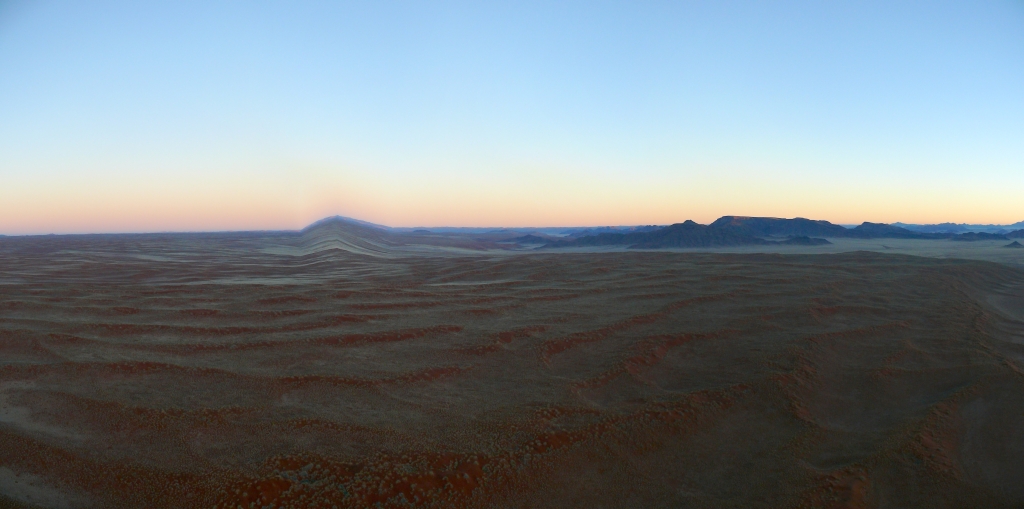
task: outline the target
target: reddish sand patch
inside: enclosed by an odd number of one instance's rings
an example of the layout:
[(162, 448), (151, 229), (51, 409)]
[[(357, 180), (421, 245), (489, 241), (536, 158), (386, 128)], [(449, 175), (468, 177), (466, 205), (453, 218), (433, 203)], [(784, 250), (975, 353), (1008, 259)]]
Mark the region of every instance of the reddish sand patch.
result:
[[(78, 239), (73, 257), (57, 238), (0, 239), (0, 271), (18, 275), (0, 286), (0, 467), (99, 508), (320, 508), (711, 507), (1021, 507), (1020, 436), (1009, 419), (1024, 413), (1024, 382), (1017, 364), (1019, 323), (987, 309), (981, 296), (1024, 288), (1024, 274), (995, 264), (872, 255), (788, 256), (637, 253), (377, 257), (327, 249), (293, 257), (262, 254), (295, 240), (284, 233), (147, 237), (129, 250), (120, 236)], [(136, 259), (120, 252), (164, 253), (171, 262)]]
[(725, 296), (712, 296), (688, 299), (667, 305), (657, 312), (653, 313), (633, 316), (629, 318), (598, 329), (573, 334), (568, 337), (547, 341), (542, 348), (541, 355), (547, 363), (553, 356), (580, 345), (603, 340), (615, 334), (622, 332), (644, 325), (652, 324), (666, 317), (671, 313), (682, 308), (696, 304), (725, 298)]

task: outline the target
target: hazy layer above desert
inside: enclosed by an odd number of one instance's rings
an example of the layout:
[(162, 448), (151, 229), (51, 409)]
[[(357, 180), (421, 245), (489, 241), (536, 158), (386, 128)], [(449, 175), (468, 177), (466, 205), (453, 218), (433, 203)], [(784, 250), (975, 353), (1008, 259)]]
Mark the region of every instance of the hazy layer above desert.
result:
[[(868, 222), (857, 228), (847, 228), (822, 221), (726, 216), (708, 226), (689, 222), (664, 227), (654, 226), (607, 228), (549, 228), (532, 234), (530, 229), (424, 229), (396, 229), (378, 226), (345, 218), (327, 218), (299, 232), (280, 232), (261, 241), (257, 248), (268, 253), (287, 255), (305, 255), (325, 250), (335, 249), (368, 256), (391, 258), (410, 256), (491, 255), (551, 252), (572, 253), (649, 251), (672, 252), (810, 254), (830, 254), (862, 251), (932, 257), (983, 260), (1024, 267), (1024, 249), (1007, 248), (1016, 240), (1024, 238), (1024, 229), (1009, 230), (1019, 225), (1013, 225), (981, 237), (975, 232), (948, 233), (920, 232)], [(712, 232), (693, 235), (672, 236), (673, 229), (687, 226)], [(743, 225), (746, 220), (755, 224), (754, 228)], [(248, 237), (255, 234), (234, 234)]]
[(0, 239), (0, 492), (9, 507), (1019, 507), (1024, 500), (1024, 346), (1024, 278), (1020, 252), (993, 241), (831, 238), (827, 246), (772, 244), (695, 249), (641, 250), (620, 246), (558, 248), (509, 244), (516, 234), (389, 233), (341, 221), (302, 232), (15, 237)]

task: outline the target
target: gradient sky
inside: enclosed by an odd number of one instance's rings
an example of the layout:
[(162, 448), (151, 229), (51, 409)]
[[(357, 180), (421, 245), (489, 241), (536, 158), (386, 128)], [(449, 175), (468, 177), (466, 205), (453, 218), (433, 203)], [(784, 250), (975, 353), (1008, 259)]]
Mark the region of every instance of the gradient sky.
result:
[(663, 224), (692, 219), (706, 223), (722, 215), (802, 216), (842, 223), (868, 221), (1008, 223), (1024, 220), (1024, 1), (608, 2), (184, 2), (0, 2), (0, 234), (297, 228), (334, 213), (395, 226), (514, 226)]

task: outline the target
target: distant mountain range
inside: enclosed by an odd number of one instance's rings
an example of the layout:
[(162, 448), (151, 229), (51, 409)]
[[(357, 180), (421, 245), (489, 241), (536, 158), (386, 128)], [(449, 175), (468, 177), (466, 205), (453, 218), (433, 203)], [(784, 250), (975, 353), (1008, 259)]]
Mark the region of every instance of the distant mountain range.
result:
[[(825, 221), (800, 218), (791, 219), (760, 217), (724, 216), (707, 226), (688, 221), (653, 230), (624, 233), (606, 233), (550, 242), (547, 247), (575, 247), (621, 245), (639, 249), (693, 247), (720, 247), (777, 243), (810, 245), (827, 244), (825, 237), (870, 239), (883, 238), (906, 239), (947, 239), (959, 241), (1006, 240), (1012, 237), (1024, 237), (1024, 229), (1006, 233), (969, 232), (965, 233), (931, 232), (914, 231), (900, 226), (878, 223), (865, 222), (854, 228), (848, 228)], [(771, 237), (785, 237), (785, 240), (776, 240)]]
[(722, 228), (703, 225), (688, 220), (683, 223), (679, 223), (654, 230), (625, 233), (602, 233), (595, 235), (580, 237), (570, 240), (559, 240), (549, 243), (548, 247), (580, 247), (614, 245), (627, 245), (632, 248), (646, 249), (680, 247), (706, 247), (733, 246), (757, 244), (767, 244), (768, 241), (732, 228)]
[(562, 228), (560, 234), (567, 237), (572, 238), (592, 236), (608, 233), (619, 233), (626, 234), (631, 233), (652, 231), (664, 228), (664, 225), (643, 225), (641, 226), (613, 226), (578, 228)]
[(1008, 225), (985, 225), (961, 223), (946, 223), (922, 225), (916, 224), (909, 224), (897, 222), (892, 224), (916, 232), (927, 233), (967, 233), (971, 232), (984, 233), (1006, 234), (1014, 231), (1024, 229), (1024, 221)]
[(314, 223), (302, 231), (300, 245), (303, 251), (311, 253), (334, 248), (374, 256), (389, 256), (426, 249), (484, 250), (495, 249), (529, 250), (539, 248), (557, 248), (619, 246), (637, 249), (683, 248), (700, 248), (774, 244), (811, 246), (830, 244), (829, 238), (878, 239), (911, 239), (950, 240), (964, 242), (1024, 238), (1024, 228), (1004, 233), (980, 232), (957, 233), (916, 231), (897, 225), (866, 222), (851, 228), (821, 220), (733, 216), (724, 216), (706, 226), (690, 220), (667, 226), (652, 226), (583, 228), (392, 228), (336, 215)]

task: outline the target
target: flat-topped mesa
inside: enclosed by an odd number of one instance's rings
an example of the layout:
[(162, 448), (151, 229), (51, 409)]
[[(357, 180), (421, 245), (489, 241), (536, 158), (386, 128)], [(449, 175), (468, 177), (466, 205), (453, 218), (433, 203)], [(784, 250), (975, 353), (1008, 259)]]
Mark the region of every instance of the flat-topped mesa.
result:
[(727, 228), (717, 228), (699, 224), (690, 219), (682, 223), (678, 223), (655, 230), (626, 233), (602, 233), (597, 235), (582, 237), (572, 240), (551, 242), (550, 247), (583, 247), (621, 245), (639, 249), (721, 247), (764, 244), (768, 242), (753, 235)]
[(775, 237), (779, 236), (796, 237), (822, 237), (871, 239), (882, 238), (907, 239), (993, 240), (983, 235), (968, 233), (958, 235), (950, 232), (929, 232), (913, 231), (899, 226), (882, 223), (865, 222), (854, 228), (848, 228), (822, 220), (813, 220), (802, 218), (787, 219), (783, 218), (731, 216), (724, 216), (709, 225), (714, 228), (732, 229), (737, 232), (760, 237)]
[(847, 236), (849, 229), (823, 220), (812, 220), (804, 218), (796, 218), (790, 219), (765, 217), (724, 216), (710, 224), (712, 228), (726, 228), (749, 235), (764, 237), (774, 236), (839, 237)]
[(582, 247), (620, 245), (641, 249), (722, 247), (779, 243), (776, 239), (782, 237), (788, 238), (780, 243), (792, 245), (825, 245), (829, 243), (825, 238), (849, 238), (872, 239), (880, 238), (919, 239), (991, 240), (990, 236), (974, 234), (923, 233), (888, 224), (865, 222), (854, 228), (848, 228), (825, 221), (802, 218), (783, 218), (736, 216), (723, 216), (709, 225), (702, 225), (689, 220), (655, 230), (624, 233), (603, 233), (549, 243), (548, 247)]

